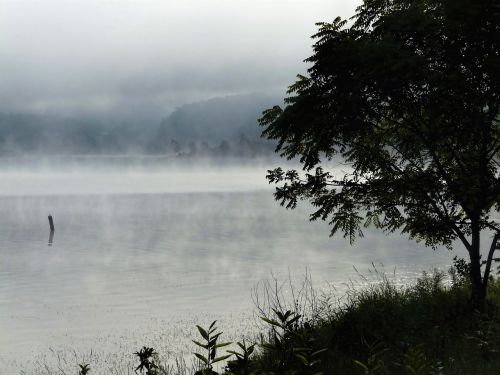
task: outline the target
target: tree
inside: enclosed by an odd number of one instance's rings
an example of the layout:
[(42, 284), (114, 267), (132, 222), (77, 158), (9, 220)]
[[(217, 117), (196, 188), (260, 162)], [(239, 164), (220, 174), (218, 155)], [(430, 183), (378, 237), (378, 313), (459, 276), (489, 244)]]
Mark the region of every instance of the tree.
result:
[[(365, 0), (349, 23), (338, 18), (332, 23), (319, 23), (312, 56), (305, 60), (311, 64), (307, 76), (300, 76), (289, 88), (284, 109), (277, 106), (265, 111), (259, 121), (264, 128), (263, 136), (278, 141), (276, 151), (288, 159), (299, 158), (303, 171), (277, 169), (269, 171), (268, 181), (279, 184), (274, 197), (288, 208), (294, 208), (299, 200), (310, 200), (316, 209), (310, 218), (330, 221), (332, 235), (340, 231), (352, 241), (370, 224), (387, 232), (399, 231), (434, 248), (441, 244), (451, 249), (456, 239), (468, 250), (473, 300), (479, 308), (484, 301), (494, 255), (500, 235), (500, 223), (495, 216), (500, 211), (500, 117), (500, 3), (496, 0), (473, 1), (457, 0)], [(340, 159), (350, 167), (350, 172), (338, 177), (324, 167), (325, 163)], [(492, 237), (484, 250), (481, 245), (481, 238)]]

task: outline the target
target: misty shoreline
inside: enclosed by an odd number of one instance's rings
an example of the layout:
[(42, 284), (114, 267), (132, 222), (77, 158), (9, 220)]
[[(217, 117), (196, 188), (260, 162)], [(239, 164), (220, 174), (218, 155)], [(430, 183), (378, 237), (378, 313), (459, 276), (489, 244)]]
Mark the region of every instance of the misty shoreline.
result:
[(137, 154), (157, 156), (200, 157), (256, 157), (273, 155), (275, 145), (271, 142), (261, 138), (261, 129), (258, 125), (258, 118), (262, 115), (262, 111), (280, 101), (274, 96), (262, 93), (260, 94), (236, 95), (212, 98), (208, 100), (182, 105), (160, 121), (146, 121), (132, 117), (123, 119), (84, 115), (60, 116), (43, 114), (0, 112), (0, 156), (41, 155), (110, 155)]

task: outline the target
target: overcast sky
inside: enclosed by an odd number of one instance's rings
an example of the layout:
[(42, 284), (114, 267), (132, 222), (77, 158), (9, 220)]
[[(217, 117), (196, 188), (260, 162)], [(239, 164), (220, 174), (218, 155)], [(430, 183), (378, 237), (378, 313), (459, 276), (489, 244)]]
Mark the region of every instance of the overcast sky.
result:
[(311, 55), (311, 36), (316, 30), (315, 22), (332, 20), (337, 16), (350, 17), (360, 1), (342, 0), (130, 0), (59, 0), (0, 0), (0, 111), (71, 114), (86, 113), (106, 114), (119, 113), (130, 115), (147, 112), (154, 117), (163, 117), (179, 104), (222, 95), (255, 92), (283, 92), (287, 85), (293, 82), (295, 75), (306, 70), (302, 60)]

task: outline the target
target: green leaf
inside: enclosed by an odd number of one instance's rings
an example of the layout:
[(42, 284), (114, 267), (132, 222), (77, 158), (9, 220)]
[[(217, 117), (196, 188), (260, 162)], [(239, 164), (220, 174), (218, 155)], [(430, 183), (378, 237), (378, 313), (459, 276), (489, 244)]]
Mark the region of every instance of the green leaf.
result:
[(302, 317), (299, 315), (296, 316), (292, 319), (289, 321), (288, 320), (288, 325), (290, 325), (290, 326)]
[(324, 348), (325, 349), (321, 349), (312, 353), (311, 356), (314, 357), (315, 357), (328, 351), (328, 349)]
[(208, 365), (209, 362), (207, 358), (204, 356), (198, 353), (194, 353), (194, 355), (206, 364)]
[(301, 354), (295, 354), (295, 357), (301, 360), (302, 363), (306, 366), (308, 365), (308, 361), (306, 357)]
[(299, 353), (308, 352), (312, 349), (305, 347), (294, 347), (293, 350), (294, 352)]
[(368, 371), (369, 370), (367, 366), (361, 362), (357, 360), (354, 360), (354, 363), (365, 370), (366, 371)]
[(221, 331), (220, 333), (218, 333), (211, 338), (210, 341), (210, 346), (214, 345), (219, 337), (222, 333)]
[(282, 328), (282, 325), (276, 321), (274, 320), (269, 319), (265, 317), (261, 317), (261, 319), (267, 323), (272, 325), (275, 326)]
[(272, 310), (278, 317), (282, 322), (286, 320), (284, 317), (284, 315), (278, 310), (273, 308)]
[(198, 329), (202, 337), (208, 341), (209, 340), (209, 336), (208, 334), (201, 326), (197, 325), (196, 326)]
[(216, 345), (215, 344), (215, 348), (218, 348), (227, 346), (233, 343), (231, 342), (222, 342), (224, 343), (220, 343)]
[(231, 350), (226, 350), (227, 353), (230, 353), (237, 356), (240, 356), (241, 354), (235, 351)]
[(265, 349), (272, 350), (277, 350), (276, 346), (273, 345), (268, 343), (264, 343), (259, 345), (261, 346), (261, 347)]
[(232, 356), (230, 355), (226, 355), (218, 357), (214, 359), (213, 359), (212, 363), (216, 363), (224, 360)]
[(203, 348), (208, 349), (208, 345), (204, 344), (201, 343), (195, 340), (192, 340), (192, 342), (199, 346)]

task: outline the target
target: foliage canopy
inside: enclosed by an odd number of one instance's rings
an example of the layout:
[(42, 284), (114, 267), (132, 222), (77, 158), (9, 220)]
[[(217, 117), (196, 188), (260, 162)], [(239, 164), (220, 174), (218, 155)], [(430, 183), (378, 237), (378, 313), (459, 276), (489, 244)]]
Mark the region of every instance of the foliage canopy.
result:
[[(265, 128), (263, 135), (278, 142), (277, 151), (289, 159), (299, 158), (305, 172), (276, 170), (269, 171), (268, 181), (281, 184), (274, 195), (281, 204), (293, 209), (299, 199), (309, 199), (316, 208), (311, 218), (329, 220), (333, 234), (340, 231), (352, 241), (361, 234), (363, 225), (373, 225), (387, 232), (401, 231), (431, 247), (442, 245), (451, 248), (454, 240), (459, 239), (470, 254), (472, 283), (476, 300), (484, 299), (489, 274), (500, 231), (500, 225), (495, 216), (500, 209), (500, 22), (500, 2), (493, 0), (477, 1), (453, 0), (365, 0), (349, 22), (338, 18), (331, 23), (319, 23), (312, 56), (305, 60), (311, 64), (307, 76), (299, 75), (297, 81), (290, 86), (284, 108), (276, 106), (264, 112), (260, 122)], [(485, 272), (481, 274), (481, 232), (493, 235), (493, 242), (488, 245)], [(322, 166), (332, 160), (342, 160), (350, 171), (339, 176)]]

